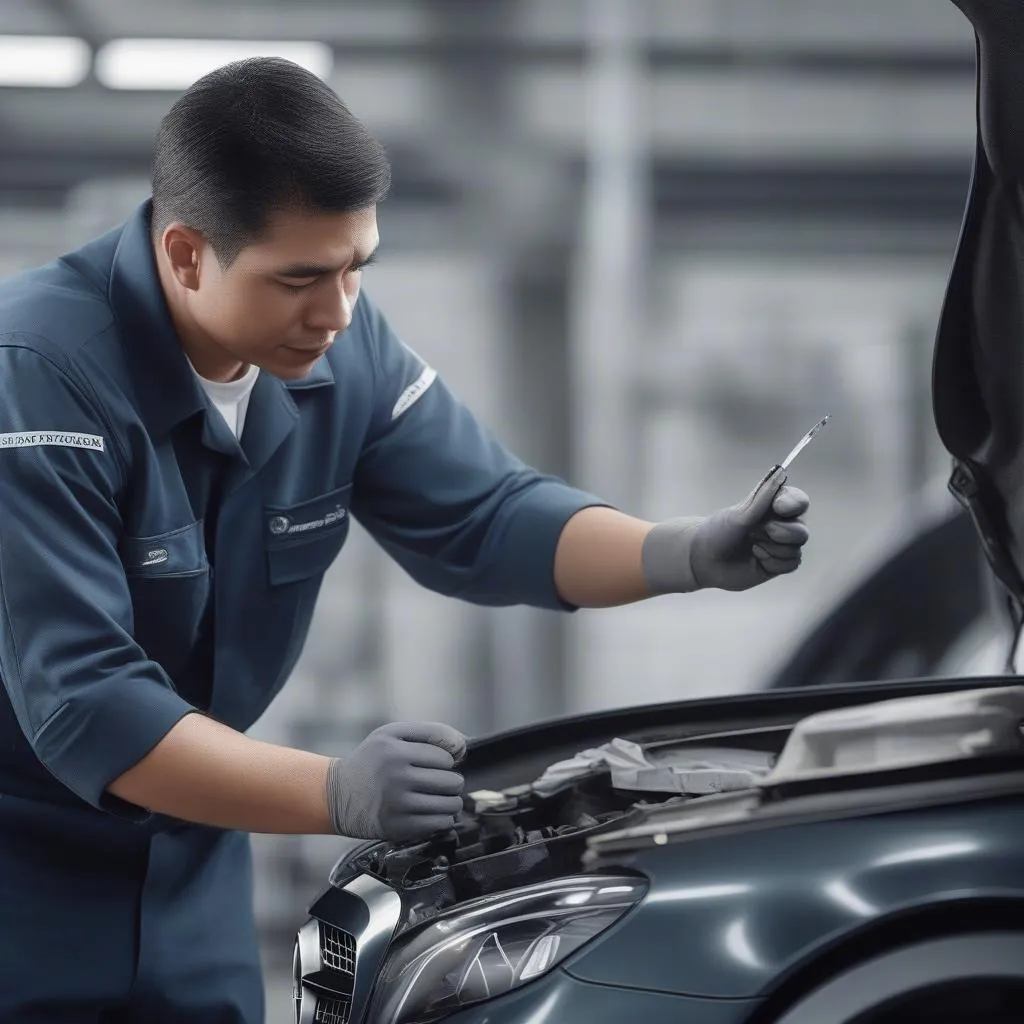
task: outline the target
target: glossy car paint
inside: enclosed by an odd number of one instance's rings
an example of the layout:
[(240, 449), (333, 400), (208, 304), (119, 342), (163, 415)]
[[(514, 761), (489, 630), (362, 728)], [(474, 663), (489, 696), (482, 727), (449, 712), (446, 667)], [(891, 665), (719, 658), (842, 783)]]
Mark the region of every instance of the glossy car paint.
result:
[(445, 1024), (585, 1024), (715, 1024), (742, 1024), (758, 1004), (748, 1000), (710, 1000), (581, 981), (564, 971), (557, 970), (509, 995), (446, 1018)]
[(640, 852), (624, 863), (651, 877), (651, 889), (643, 904), (616, 928), (576, 957), (565, 969), (582, 980), (712, 998), (747, 999), (762, 995), (788, 973), (821, 953), (832, 943), (868, 928), (884, 929), (885, 923), (915, 909), (992, 898), (1021, 901), (1021, 919), (1024, 923), (1024, 802), (1014, 800), (827, 822), (704, 839), (699, 834)]

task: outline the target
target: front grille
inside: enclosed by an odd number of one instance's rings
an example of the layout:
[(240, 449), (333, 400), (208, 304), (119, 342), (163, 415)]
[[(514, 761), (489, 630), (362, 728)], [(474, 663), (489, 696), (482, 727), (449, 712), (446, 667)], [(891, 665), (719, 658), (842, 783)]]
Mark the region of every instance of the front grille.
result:
[(348, 1024), (351, 1003), (349, 999), (335, 998), (322, 998), (317, 1001), (315, 1012), (315, 1024)]
[(321, 956), (324, 968), (350, 976), (354, 976), (355, 966), (356, 945), (355, 938), (349, 933), (328, 923), (320, 922), (320, 934)]

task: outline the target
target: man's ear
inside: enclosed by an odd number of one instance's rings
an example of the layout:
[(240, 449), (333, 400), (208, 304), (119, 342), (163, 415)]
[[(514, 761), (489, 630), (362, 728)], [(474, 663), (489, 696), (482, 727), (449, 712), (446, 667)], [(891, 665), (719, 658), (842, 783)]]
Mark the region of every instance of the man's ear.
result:
[(181, 286), (189, 290), (197, 290), (199, 286), (201, 261), (205, 248), (204, 239), (195, 231), (180, 224), (171, 224), (163, 233), (160, 243), (163, 255), (175, 278)]

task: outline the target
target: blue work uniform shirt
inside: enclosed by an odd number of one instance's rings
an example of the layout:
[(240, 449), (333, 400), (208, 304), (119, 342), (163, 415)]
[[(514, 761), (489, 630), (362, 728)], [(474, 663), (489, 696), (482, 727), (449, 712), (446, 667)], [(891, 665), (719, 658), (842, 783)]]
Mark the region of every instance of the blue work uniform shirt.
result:
[(0, 677), (0, 794), (94, 807), (141, 821), (147, 814), (105, 792), (108, 785), (147, 754), (182, 717), (195, 708), (240, 731), (252, 725), (284, 684), (304, 645), (322, 578), (346, 541), (351, 514), (420, 583), (437, 592), (481, 604), (563, 608), (552, 578), (557, 539), (570, 516), (598, 500), (527, 467), (505, 450), (391, 329), (365, 294), (356, 304), (352, 324), (305, 379), (283, 382), (263, 372), (254, 386), (240, 442), (209, 403), (175, 333), (156, 273), (147, 201), (125, 224), (54, 262), (0, 282)]

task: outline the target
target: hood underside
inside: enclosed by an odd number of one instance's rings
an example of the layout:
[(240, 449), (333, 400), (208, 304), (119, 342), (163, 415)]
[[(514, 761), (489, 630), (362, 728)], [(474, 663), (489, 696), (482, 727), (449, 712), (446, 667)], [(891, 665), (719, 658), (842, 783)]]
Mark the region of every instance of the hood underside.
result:
[(937, 332), (933, 370), (933, 405), (938, 434), (955, 461), (950, 487), (971, 513), (991, 567), (1013, 600), (1018, 627), (1024, 594), (1024, 191), (1024, 8), (1014, 0), (952, 0), (974, 26), (977, 42), (977, 136), (973, 171), (965, 215)]

